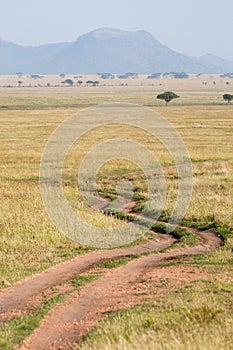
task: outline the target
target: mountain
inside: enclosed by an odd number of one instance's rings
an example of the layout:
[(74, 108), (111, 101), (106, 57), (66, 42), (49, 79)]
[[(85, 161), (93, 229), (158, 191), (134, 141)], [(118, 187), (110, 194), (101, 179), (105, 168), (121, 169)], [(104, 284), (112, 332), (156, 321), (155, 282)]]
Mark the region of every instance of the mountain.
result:
[(19, 71), (26, 74), (35, 73), (41, 74), (78, 73), (91, 73), (104, 72), (119, 73), (127, 72), (146, 73), (161, 72), (161, 73), (174, 71), (192, 73), (226, 73), (233, 70), (233, 62), (229, 62), (217, 57), (210, 55), (203, 56), (198, 58), (188, 56), (175, 52), (155, 39), (150, 33), (142, 30), (135, 32), (131, 32), (114, 29), (103, 28), (95, 30), (79, 37), (75, 42), (42, 45), (37, 47), (23, 46), (0, 40), (0, 74), (14, 74)]
[(230, 62), (219, 57), (211, 54), (207, 54), (198, 58), (199, 63), (206, 65), (208, 65), (209, 69), (213, 71), (217, 71), (217, 70), (224, 73), (231, 72), (233, 67), (232, 62)]

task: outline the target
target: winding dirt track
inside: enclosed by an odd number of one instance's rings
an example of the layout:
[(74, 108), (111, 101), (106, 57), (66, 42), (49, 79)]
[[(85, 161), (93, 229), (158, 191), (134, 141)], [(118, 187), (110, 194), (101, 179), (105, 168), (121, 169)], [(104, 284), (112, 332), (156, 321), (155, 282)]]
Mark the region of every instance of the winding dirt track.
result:
[(172, 245), (176, 240), (170, 236), (166, 236), (161, 234), (162, 235), (158, 235), (158, 241), (150, 242), (145, 245), (119, 249), (94, 251), (77, 257), (67, 262), (62, 263), (17, 283), (11, 287), (4, 290), (0, 293), (0, 320), (10, 319), (11, 313), (14, 315), (15, 311), (19, 310), (32, 302), (34, 297), (50, 288), (54, 287), (73, 278), (81, 273), (87, 271), (96, 264), (109, 260), (136, 255), (141, 255), (150, 252), (163, 250)]
[[(218, 248), (222, 243), (221, 239), (212, 232), (209, 231), (201, 232), (195, 229), (187, 229), (197, 234), (201, 240), (198, 244), (192, 247), (172, 249), (172, 251), (146, 256), (130, 261), (127, 265), (112, 269), (104, 275), (98, 280), (82, 288), (81, 292), (76, 292), (74, 296), (70, 297), (63, 305), (55, 307), (45, 318), (40, 325), (24, 342), (20, 349), (23, 350), (72, 349), (74, 343), (102, 318), (106, 317), (106, 313), (110, 310), (117, 310), (137, 304), (144, 299), (146, 295), (142, 296), (134, 294), (138, 281), (150, 271), (159, 266), (162, 262), (176, 258), (196, 255), (205, 253), (210, 250)], [(169, 235), (161, 234), (157, 234), (156, 240), (140, 246), (136, 246), (111, 250), (94, 251), (78, 257), (70, 261), (55, 266), (24, 280), (5, 290), (0, 293), (0, 320), (4, 320), (8, 319), (27, 306), (33, 303), (35, 298), (50, 288), (58, 285), (84, 272), (91, 270), (95, 264), (109, 260), (124, 257), (129, 257), (135, 255), (141, 255), (150, 252), (161, 251), (171, 246), (176, 242), (175, 238)], [(98, 204), (98, 210), (102, 209), (108, 204), (104, 200)], [(132, 205), (126, 212), (131, 210)], [(159, 221), (151, 220), (157, 223)]]
[(205, 244), (195, 246), (190, 248), (176, 249), (170, 252), (142, 257), (136, 260), (130, 262), (126, 265), (112, 270), (97, 281), (92, 283), (84, 288), (79, 295), (78, 293), (63, 305), (54, 308), (50, 314), (46, 317), (40, 326), (24, 343), (20, 349), (40, 350), (43, 349), (72, 349), (72, 345), (104, 316), (105, 313), (111, 310), (117, 310), (137, 304), (141, 298), (133, 294), (135, 292), (134, 287), (138, 280), (142, 279), (148, 270), (153, 269), (162, 262), (174, 258), (194, 255), (204, 253), (211, 249), (217, 248), (221, 244), (221, 240), (210, 232), (203, 234)]

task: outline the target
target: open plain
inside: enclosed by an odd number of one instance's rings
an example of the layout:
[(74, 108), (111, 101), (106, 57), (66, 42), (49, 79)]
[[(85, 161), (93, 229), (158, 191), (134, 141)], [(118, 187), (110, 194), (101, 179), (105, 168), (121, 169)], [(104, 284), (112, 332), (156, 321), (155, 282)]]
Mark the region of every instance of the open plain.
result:
[[(0, 76), (0, 152), (1, 156), (0, 173), (0, 227), (1, 231), (0, 250), (0, 348), (4, 350), (17, 348), (34, 350), (47, 349), (232, 349), (233, 307), (233, 105), (224, 101), (221, 95), (233, 92), (233, 79), (216, 75), (191, 76), (187, 79), (176, 79), (169, 77), (150, 79), (145, 76), (123, 79), (102, 79), (98, 76), (45, 76), (36, 78), (12, 76)], [(117, 137), (134, 140), (143, 145), (154, 154), (161, 165), (167, 184), (166, 202), (159, 220), (153, 220), (153, 207), (149, 217), (153, 224), (144, 236), (127, 246), (103, 250), (79, 244), (60, 233), (50, 221), (41, 199), (39, 177), (41, 157), (47, 141), (54, 130), (71, 115), (91, 106), (115, 102), (132, 103), (148, 107), (159, 113), (175, 127), (182, 137), (188, 150), (193, 167), (194, 179), (191, 203), (180, 225), (172, 235), (167, 234), (165, 227), (174, 207), (178, 192), (178, 175), (174, 161), (164, 145), (145, 131), (132, 127), (114, 123), (89, 131), (73, 144), (65, 160), (63, 171), (63, 182), (64, 192), (70, 205), (79, 217), (97, 227), (119, 227), (134, 216), (143, 221), (144, 217), (140, 214), (147, 198), (146, 178), (136, 164), (124, 159), (111, 160), (100, 168), (97, 178), (97, 189), (107, 206), (116, 196), (116, 185), (119, 180), (130, 179), (134, 189), (134, 197), (127, 207), (115, 215), (107, 215), (105, 210), (95, 210), (84, 202), (77, 185), (77, 172), (84, 157), (96, 144)], [(164, 102), (156, 99), (156, 95), (164, 91), (175, 91), (180, 97), (166, 106)], [(61, 83), (70, 78), (74, 84)]]

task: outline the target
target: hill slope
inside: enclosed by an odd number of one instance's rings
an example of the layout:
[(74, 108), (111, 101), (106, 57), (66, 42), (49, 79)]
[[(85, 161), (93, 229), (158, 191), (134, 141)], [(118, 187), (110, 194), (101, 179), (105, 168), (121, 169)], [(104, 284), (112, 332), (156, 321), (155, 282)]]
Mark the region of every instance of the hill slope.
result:
[(118, 73), (129, 72), (146, 73), (159, 72), (182, 71), (190, 73), (225, 73), (233, 70), (233, 62), (229, 62), (219, 58), (209, 55), (196, 58), (188, 56), (175, 52), (159, 42), (149, 33), (145, 31), (130, 32), (114, 29), (105, 29), (96, 30), (79, 37), (75, 42), (67, 43), (49, 44), (36, 47), (26, 47), (0, 40), (0, 74), (13, 74), (19, 71), (23, 73), (57, 74), (62, 72), (69, 73), (88, 73), (107, 72)]

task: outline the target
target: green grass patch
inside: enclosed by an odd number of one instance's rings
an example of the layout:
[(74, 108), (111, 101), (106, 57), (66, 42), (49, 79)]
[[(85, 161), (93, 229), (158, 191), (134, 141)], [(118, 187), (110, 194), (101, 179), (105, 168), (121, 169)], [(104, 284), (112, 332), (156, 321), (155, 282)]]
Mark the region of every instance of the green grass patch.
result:
[(99, 278), (100, 276), (100, 274), (95, 274), (93, 275), (88, 275), (78, 276), (70, 280), (68, 283), (69, 284), (77, 288), (79, 288)]
[(45, 300), (39, 308), (30, 310), (30, 314), (18, 317), (15, 317), (8, 321), (4, 323), (0, 331), (0, 350), (11, 350), (15, 348), (15, 346), (21, 344), (24, 339), (31, 334), (34, 329), (38, 327), (41, 321), (46, 315), (54, 306), (63, 302), (65, 298), (64, 294), (49, 298), (51, 299)]
[[(198, 243), (200, 239), (197, 235), (187, 229), (176, 227), (171, 233), (178, 241), (179, 242), (175, 245), (182, 246), (190, 246), (194, 245)], [(160, 233), (166, 233), (166, 229), (167, 225), (162, 223), (155, 223), (157, 224), (153, 224), (152, 229)], [(173, 244), (172, 249), (174, 249), (174, 245)]]
[(210, 230), (214, 232), (224, 239), (228, 238), (233, 237), (233, 227), (229, 227), (229, 226), (223, 223), (216, 221), (214, 215), (212, 215), (207, 217), (203, 217), (201, 221), (193, 217), (189, 220), (185, 219), (182, 220), (182, 224), (189, 227), (193, 227), (199, 230), (203, 231)]
[(115, 259), (109, 260), (105, 262), (97, 264), (94, 266), (101, 268), (109, 268), (107, 269), (116, 268), (125, 265), (130, 261), (131, 261), (139, 257), (139, 255), (133, 255), (129, 257), (119, 258), (121, 259)]
[[(128, 214), (126, 214), (123, 212), (114, 212), (112, 209), (108, 208), (104, 210), (104, 212), (109, 214), (114, 215), (118, 218), (122, 219), (123, 220), (132, 221), (136, 224), (142, 225), (148, 227), (148, 232), (150, 228), (151, 230), (149, 231), (153, 231), (157, 233), (166, 233), (166, 230), (167, 226), (166, 222), (157, 223), (153, 223), (153, 224), (148, 220), (141, 218), (136, 218), (132, 215)], [(182, 246), (191, 246), (197, 244), (200, 240), (199, 236), (192, 232), (187, 229), (179, 227), (176, 227), (171, 233), (178, 241), (177, 245)]]

